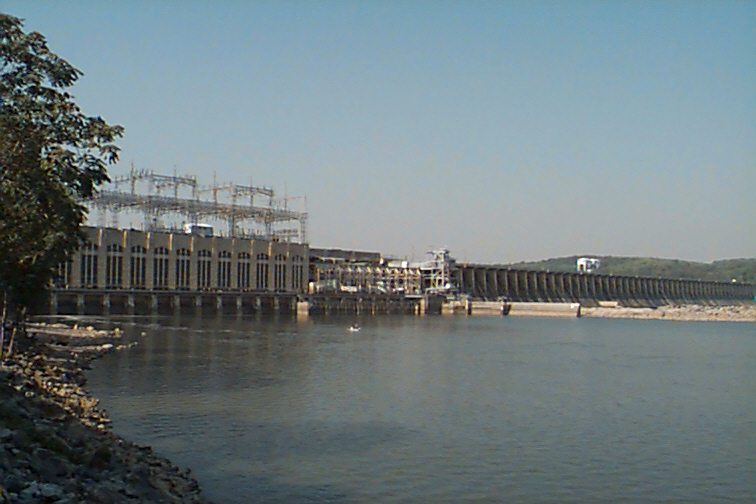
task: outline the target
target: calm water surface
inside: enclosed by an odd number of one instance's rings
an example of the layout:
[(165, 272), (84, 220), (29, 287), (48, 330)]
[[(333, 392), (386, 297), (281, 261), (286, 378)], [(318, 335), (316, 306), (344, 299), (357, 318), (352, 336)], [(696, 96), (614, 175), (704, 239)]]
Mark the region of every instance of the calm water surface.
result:
[(140, 444), (147, 444), (180, 466), (191, 468), (208, 498), (220, 504), (248, 502), (408, 502), (473, 503), (496, 502), (756, 502), (756, 328), (755, 324), (583, 319), (378, 316), (361, 320), (361, 332), (346, 331), (356, 319), (264, 320), (161, 319), (120, 324), (139, 345), (98, 360), (89, 375), (89, 387), (109, 413), (117, 433)]

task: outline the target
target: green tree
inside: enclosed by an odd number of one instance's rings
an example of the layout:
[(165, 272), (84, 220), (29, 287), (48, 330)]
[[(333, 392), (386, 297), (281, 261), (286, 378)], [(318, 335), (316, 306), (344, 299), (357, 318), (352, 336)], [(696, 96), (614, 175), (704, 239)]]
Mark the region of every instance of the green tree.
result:
[(50, 51), (44, 37), (36, 32), (24, 33), (22, 20), (0, 13), (0, 287), (1, 291), (0, 357), (7, 327), (12, 329), (8, 352), (12, 351), (13, 336), (23, 325), (27, 318), (46, 298), (58, 268), (85, 239), (81, 229), (87, 210), (80, 202), (90, 196), (97, 187), (108, 180), (106, 165), (117, 162), (119, 149), (113, 142), (124, 133), (122, 127), (108, 125), (102, 118), (85, 116), (67, 91), (83, 73)]

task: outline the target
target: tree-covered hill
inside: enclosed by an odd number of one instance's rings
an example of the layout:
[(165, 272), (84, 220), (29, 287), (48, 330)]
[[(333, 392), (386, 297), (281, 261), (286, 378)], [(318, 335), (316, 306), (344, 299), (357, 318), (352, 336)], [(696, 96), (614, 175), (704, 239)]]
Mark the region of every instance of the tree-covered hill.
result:
[(621, 257), (585, 255), (548, 259), (540, 261), (515, 263), (508, 266), (520, 269), (541, 269), (555, 271), (572, 272), (576, 271), (576, 260), (580, 257), (594, 257), (600, 259), (602, 265), (596, 273), (635, 276), (696, 279), (720, 281), (733, 281), (756, 283), (756, 258), (750, 259), (732, 259), (715, 261), (711, 263), (707, 263), (669, 259), (637, 257)]

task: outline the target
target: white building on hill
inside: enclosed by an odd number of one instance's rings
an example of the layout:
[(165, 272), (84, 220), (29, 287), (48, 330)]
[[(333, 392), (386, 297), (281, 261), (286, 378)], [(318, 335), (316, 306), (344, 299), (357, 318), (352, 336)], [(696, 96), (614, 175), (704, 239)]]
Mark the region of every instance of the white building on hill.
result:
[(600, 268), (600, 260), (595, 258), (582, 257), (582, 258), (577, 259), (577, 271), (581, 273), (590, 273), (595, 271)]

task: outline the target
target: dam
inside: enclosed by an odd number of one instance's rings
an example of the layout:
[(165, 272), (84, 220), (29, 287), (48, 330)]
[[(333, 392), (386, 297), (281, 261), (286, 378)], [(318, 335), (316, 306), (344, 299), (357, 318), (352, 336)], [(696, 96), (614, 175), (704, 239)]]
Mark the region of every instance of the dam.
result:
[(505, 266), (457, 263), (445, 249), (434, 251), (429, 261), (418, 263), (384, 258), (381, 253), (312, 248), (307, 244), (258, 237), (202, 236), (183, 231), (149, 231), (95, 227), (86, 227), (87, 244), (75, 253), (70, 262), (62, 265), (50, 298), (48, 314), (118, 315), (171, 314), (221, 315), (286, 314), (299, 315), (339, 313), (493, 313), (508, 314), (506, 306), (515, 303), (549, 304), (549, 312), (566, 305), (595, 306), (605, 301), (628, 307), (650, 307), (671, 304), (728, 304), (753, 300), (755, 286), (749, 283), (608, 275), (591, 272), (558, 272), (518, 269)]
[(619, 301), (626, 306), (691, 302), (746, 300), (753, 299), (754, 285), (745, 283), (627, 276), (620, 276), (592, 273), (574, 273), (524, 270), (491, 266), (462, 264), (456, 270), (456, 277), (460, 291), (480, 299), (494, 299), (502, 296), (515, 301), (552, 302)]
[[(299, 315), (341, 313), (491, 313), (508, 314), (513, 303), (549, 305), (547, 311), (572, 310), (572, 305), (589, 306), (608, 302), (630, 307), (688, 303), (725, 304), (753, 300), (755, 286), (749, 283), (609, 275), (578, 266), (579, 271), (561, 272), (521, 269), (510, 266), (458, 263), (446, 249), (431, 251), (429, 260), (416, 262), (386, 257), (377, 252), (310, 247), (306, 236), (307, 211), (293, 211), (291, 197), (278, 198), (270, 187), (221, 183), (201, 188), (195, 176), (163, 175), (132, 168), (128, 174), (113, 180), (110, 189), (101, 191), (85, 203), (99, 213), (99, 225), (84, 227), (85, 242), (66, 263), (60, 265), (47, 308), (49, 314), (123, 315), (170, 314), (219, 315), (288, 314)], [(142, 213), (143, 223), (139, 229), (117, 226), (121, 211)], [(227, 223), (227, 233), (216, 233), (209, 221)], [(166, 225), (165, 217), (183, 220), (182, 226)], [(108, 214), (113, 222), (106, 226)]]

